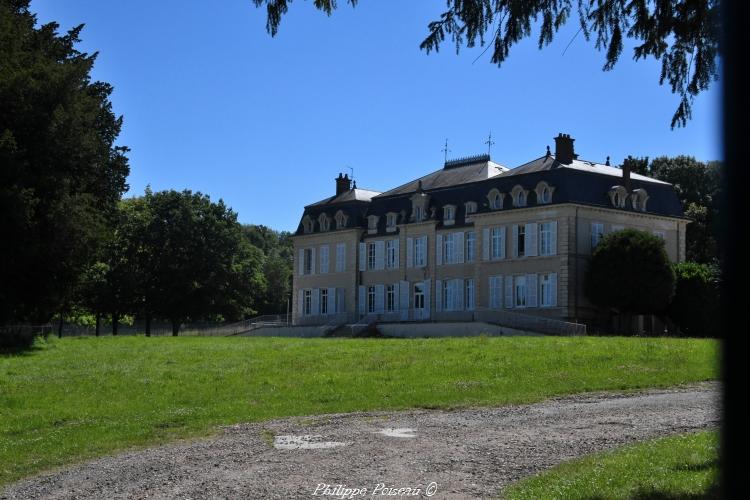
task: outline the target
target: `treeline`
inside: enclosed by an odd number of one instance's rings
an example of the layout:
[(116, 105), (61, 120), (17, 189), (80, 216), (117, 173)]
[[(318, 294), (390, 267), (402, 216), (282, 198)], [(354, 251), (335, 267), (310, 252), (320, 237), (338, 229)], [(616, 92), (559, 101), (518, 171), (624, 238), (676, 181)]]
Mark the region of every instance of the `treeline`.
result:
[(261, 313), (283, 313), (291, 284), (292, 254), (288, 235), (260, 226), (243, 226), (238, 223), (236, 214), (221, 201), (213, 203), (207, 195), (186, 191), (165, 191), (154, 193), (147, 189), (145, 196), (123, 200), (118, 207), (116, 224), (101, 246), (97, 260), (83, 272), (70, 304), (63, 304), (58, 318), (76, 321), (87, 314), (96, 316), (97, 334), (103, 317), (110, 320), (113, 333), (117, 335), (118, 323), (122, 317), (129, 316), (144, 320), (144, 334), (150, 335), (152, 319), (167, 320), (172, 324), (172, 334), (177, 335), (183, 322), (207, 321), (212, 322), (237, 321)]
[(91, 80), (90, 73), (96, 57), (76, 50), (83, 24), (61, 35), (57, 22), (38, 26), (27, 0), (0, 0), (0, 350), (30, 343), (34, 337), (18, 337), (19, 329), (7, 325), (36, 325), (54, 321), (86, 321), (91, 317), (109, 322), (116, 329), (121, 320), (143, 319), (147, 330), (152, 320), (171, 320), (175, 333), (183, 321), (229, 321), (260, 313), (284, 313), (290, 287), (292, 259), (289, 235), (260, 226), (241, 226), (233, 210), (201, 193), (166, 191), (123, 200), (129, 172), (128, 147), (116, 144), (123, 120), (114, 114), (109, 99), (113, 89), (109, 84)]

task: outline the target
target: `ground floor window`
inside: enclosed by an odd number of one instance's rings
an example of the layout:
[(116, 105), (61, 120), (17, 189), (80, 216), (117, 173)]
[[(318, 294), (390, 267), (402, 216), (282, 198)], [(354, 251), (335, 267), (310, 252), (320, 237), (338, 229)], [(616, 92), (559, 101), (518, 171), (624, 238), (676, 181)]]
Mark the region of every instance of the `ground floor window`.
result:
[(414, 285), (414, 309), (424, 309), (425, 303), (424, 287), (422, 283), (418, 283)]
[(465, 298), (464, 303), (467, 310), (475, 310), (475, 288), (474, 279), (467, 279), (465, 282)]
[(312, 315), (312, 290), (304, 290), (303, 295), (303, 315)]
[(514, 280), (515, 288), (515, 307), (526, 307), (526, 294), (527, 290), (526, 285), (526, 276), (516, 276)]
[(376, 295), (374, 286), (369, 286), (367, 289), (367, 313), (375, 313), (375, 299)]
[(386, 286), (386, 312), (394, 312), (396, 309), (396, 296), (395, 285), (391, 284)]
[(556, 273), (549, 273), (547, 274), (542, 274), (540, 282), (541, 306), (546, 307), (556, 306)]
[(320, 314), (324, 314), (322, 315), (328, 314), (328, 289), (324, 288), (320, 289)]

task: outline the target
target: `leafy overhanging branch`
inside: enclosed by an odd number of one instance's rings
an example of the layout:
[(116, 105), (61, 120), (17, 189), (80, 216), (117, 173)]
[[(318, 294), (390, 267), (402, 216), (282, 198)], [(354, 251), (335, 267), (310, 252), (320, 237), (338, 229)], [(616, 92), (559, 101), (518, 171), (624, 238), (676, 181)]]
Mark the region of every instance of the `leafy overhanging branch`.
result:
[[(438, 19), (427, 24), (428, 33), (419, 47), (427, 52), (438, 51), (447, 38), (453, 43), (458, 53), (462, 47), (485, 46), (487, 33), (492, 33), (493, 52), (491, 62), (500, 66), (509, 56), (511, 48), (520, 41), (532, 35), (532, 27), (540, 19), (538, 45), (540, 49), (550, 44), (561, 27), (569, 21), (575, 7), (578, 12), (580, 30), (588, 40), (594, 38), (596, 48), (605, 52), (604, 72), (613, 69), (622, 54), (626, 38), (637, 42), (632, 54), (635, 61), (652, 57), (661, 62), (660, 85), (667, 83), (673, 93), (679, 96), (679, 104), (671, 120), (671, 128), (685, 126), (691, 118), (693, 99), (718, 79), (717, 61), (719, 53), (719, 0), (575, 0), (547, 0), (446, 0), (447, 8)], [(252, 0), (257, 7), (267, 5), (267, 30), (272, 36), (276, 35), (283, 15), (287, 13), (290, 0)], [(315, 7), (329, 15), (337, 8), (337, 0), (314, 0)], [(356, 6), (358, 0), (346, 0), (349, 5)], [(492, 26), (497, 18), (497, 27)]]

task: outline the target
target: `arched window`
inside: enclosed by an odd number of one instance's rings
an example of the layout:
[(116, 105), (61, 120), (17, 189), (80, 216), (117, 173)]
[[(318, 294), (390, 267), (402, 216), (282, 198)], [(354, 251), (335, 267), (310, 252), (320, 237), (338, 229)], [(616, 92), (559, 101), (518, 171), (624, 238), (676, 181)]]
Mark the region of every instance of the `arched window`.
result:
[(312, 233), (314, 230), (314, 221), (308, 216), (310, 215), (306, 215), (303, 219), (303, 232), (307, 234)]
[(616, 208), (625, 208), (625, 205), (628, 194), (626, 189), (620, 185), (611, 187), (608, 193), (612, 205)]
[(330, 220), (327, 214), (323, 213), (321, 213), (318, 218), (319, 228), (320, 226), (321, 231), (329, 231), (330, 229)]
[(489, 203), (490, 209), (494, 210), (498, 210), (503, 208), (503, 203), (504, 195), (497, 188), (492, 188), (487, 196)]
[(528, 191), (524, 189), (520, 185), (516, 185), (511, 192), (513, 200), (513, 205), (516, 207), (523, 207), (527, 205), (527, 199)]
[(644, 212), (646, 211), (646, 207), (649, 197), (645, 189), (640, 188), (634, 190), (631, 197), (631, 201), (633, 209)]
[(335, 215), (334, 218), (336, 222), (336, 229), (342, 229), (346, 227), (348, 218), (344, 213), (342, 210), (338, 210)]
[(555, 188), (551, 186), (545, 181), (540, 181), (537, 185), (535, 189), (537, 204), (546, 204), (551, 203), (553, 195)]

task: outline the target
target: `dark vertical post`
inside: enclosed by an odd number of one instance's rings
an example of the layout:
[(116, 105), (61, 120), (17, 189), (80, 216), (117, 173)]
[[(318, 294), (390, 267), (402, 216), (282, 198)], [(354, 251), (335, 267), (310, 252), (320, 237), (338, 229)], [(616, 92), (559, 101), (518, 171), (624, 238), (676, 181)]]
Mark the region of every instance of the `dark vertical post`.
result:
[(101, 313), (97, 311), (96, 314), (96, 319), (95, 336), (98, 337), (100, 336), (101, 322)]

